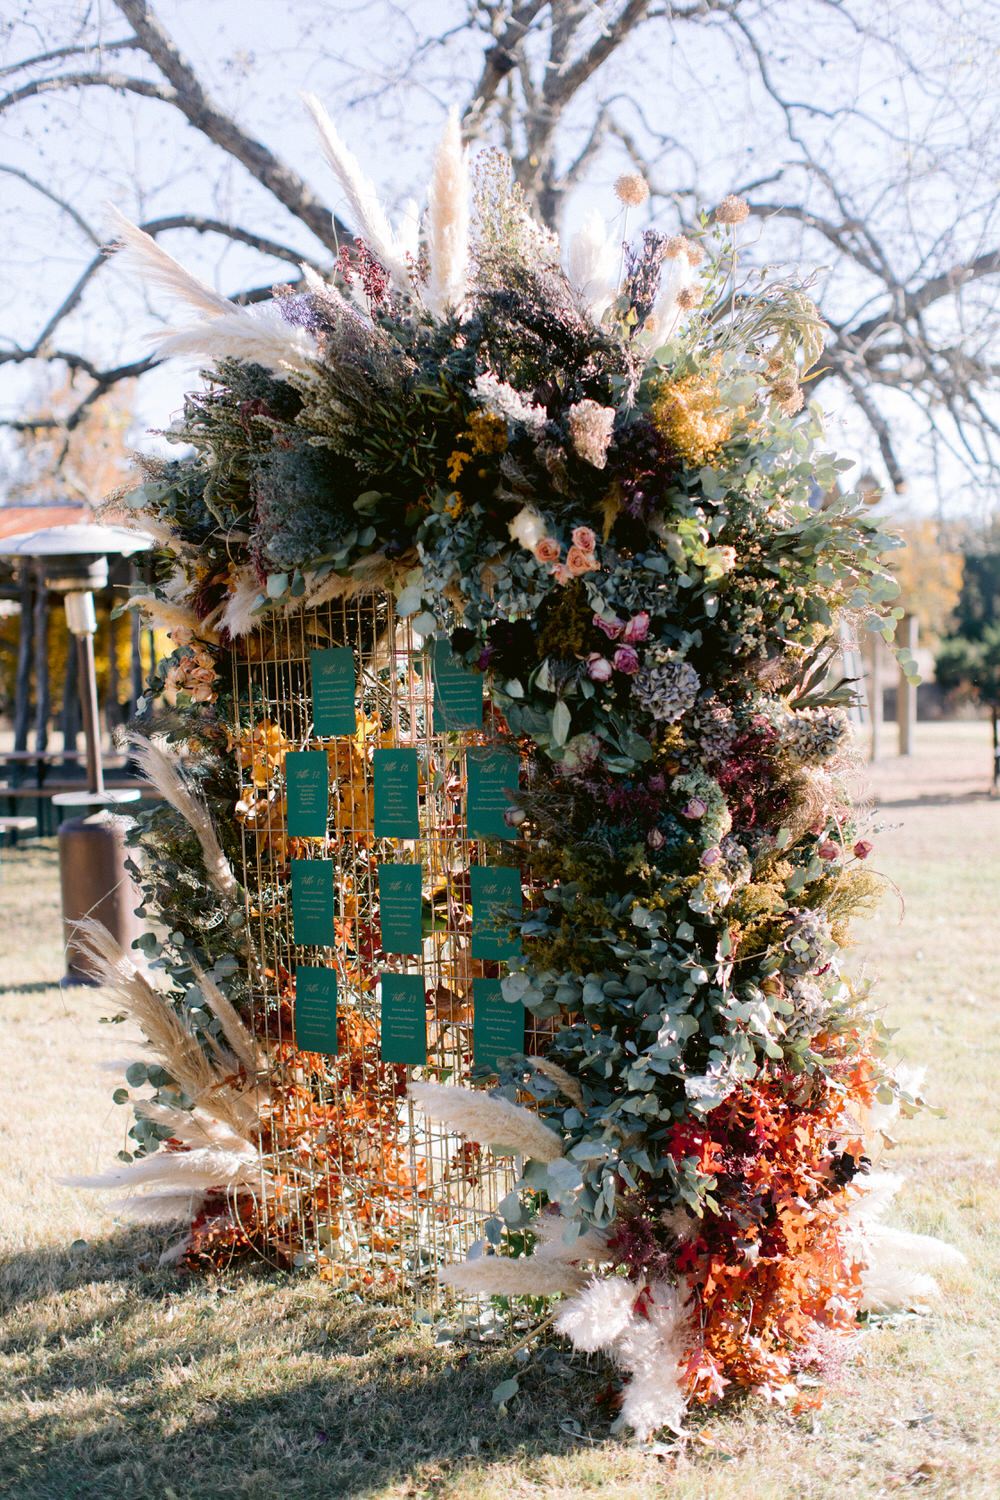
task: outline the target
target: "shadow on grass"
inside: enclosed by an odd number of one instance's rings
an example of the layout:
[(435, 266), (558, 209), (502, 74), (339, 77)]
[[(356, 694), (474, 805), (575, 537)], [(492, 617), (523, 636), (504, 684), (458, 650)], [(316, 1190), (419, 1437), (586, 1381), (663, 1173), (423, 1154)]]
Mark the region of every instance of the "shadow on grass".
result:
[(134, 1232), (74, 1251), (15, 1256), (0, 1264), (0, 1287), (9, 1288), (0, 1346), (0, 1492), (26, 1500), (99, 1500), (118, 1495), (175, 1496), (175, 1500), (330, 1496), (373, 1497), (402, 1482), (412, 1494), (430, 1494), (464, 1474), (510, 1459), (566, 1454), (607, 1435), (608, 1421), (597, 1415), (593, 1397), (607, 1384), (607, 1373), (568, 1368), (558, 1357), (530, 1372), (508, 1415), (498, 1412), (491, 1391), (518, 1369), (511, 1353), (435, 1327), (415, 1325), (401, 1306), (367, 1306), (308, 1281), (255, 1267), (199, 1279), (155, 1268), (156, 1236)]
[(938, 806), (956, 806), (982, 804), (997, 804), (999, 798), (987, 788), (981, 790), (959, 793), (935, 792), (906, 797), (882, 796), (877, 799), (878, 809), (923, 808)]

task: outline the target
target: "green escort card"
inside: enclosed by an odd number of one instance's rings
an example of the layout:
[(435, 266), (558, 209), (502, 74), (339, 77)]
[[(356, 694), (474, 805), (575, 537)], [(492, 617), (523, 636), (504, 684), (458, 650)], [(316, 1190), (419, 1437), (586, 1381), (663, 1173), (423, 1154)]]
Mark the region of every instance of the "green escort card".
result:
[(355, 697), (356, 693), (354, 657), (351, 647), (334, 647), (310, 651), (310, 659), (313, 700), (313, 723), (316, 736), (354, 735), (356, 731)]
[(486, 1065), (497, 1071), (498, 1059), (524, 1052), (525, 1010), (522, 1001), (508, 1002), (502, 996), (501, 981), (487, 978), (473, 978), (473, 1063)]
[(290, 837), (325, 837), (327, 826), (329, 781), (327, 756), (324, 750), (291, 751), (286, 754), (284, 763), (286, 782), (287, 814), (287, 832)]
[(426, 1029), (426, 1008), (424, 982), (421, 976), (381, 973), (381, 1058), (384, 1063), (424, 1066), (427, 1060)]
[(492, 750), (481, 747), (470, 747), (467, 753), (467, 831), (470, 838), (484, 839), (489, 838), (512, 839), (516, 837), (515, 830), (505, 822), (504, 815), (512, 805), (505, 792), (518, 789), (519, 760), (516, 754), (505, 750)]
[(382, 952), (394, 955), (420, 956), (422, 948), (422, 865), (379, 863), (378, 869), (379, 907)]
[(328, 968), (300, 966), (296, 967), (295, 982), (294, 1023), (295, 1043), (298, 1050), (317, 1052), (333, 1055), (338, 1052), (337, 1022), (337, 984), (335, 971)]
[(416, 748), (374, 749), (374, 831), (377, 838), (413, 839), (419, 836), (418, 775), (418, 758)]
[(433, 686), (433, 731), (437, 733), (481, 728), (483, 721), (483, 674), (468, 668), (461, 660), (454, 657), (449, 641), (435, 638), (430, 647), (430, 662)]
[(328, 860), (304, 860), (292, 859), (291, 867), (293, 943), (300, 945), (331, 946), (335, 943), (334, 922), (334, 893), (333, 862)]
[(471, 888), (473, 921), (471, 939), (470, 954), (473, 959), (499, 960), (520, 956), (520, 944), (517, 938), (511, 938), (506, 930), (505, 919), (508, 912), (521, 913), (522, 897), (520, 872), (517, 868), (472, 866), (469, 871)]

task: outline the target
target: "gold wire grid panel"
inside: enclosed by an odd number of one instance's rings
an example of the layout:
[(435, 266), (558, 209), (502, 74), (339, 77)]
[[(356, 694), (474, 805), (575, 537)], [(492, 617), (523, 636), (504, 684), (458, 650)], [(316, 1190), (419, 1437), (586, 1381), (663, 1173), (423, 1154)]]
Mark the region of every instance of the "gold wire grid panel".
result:
[[(467, 747), (488, 741), (487, 731), (444, 735), (433, 731), (431, 672), (407, 621), (396, 619), (391, 596), (378, 592), (268, 620), (245, 640), (245, 658), (236, 665), (246, 919), (252, 949), (251, 1016), (271, 1071), (260, 1092), (261, 1182), (256, 1208), (286, 1262), (316, 1270), (338, 1285), (407, 1287), (423, 1301), (437, 1298), (436, 1272), (444, 1263), (463, 1259), (514, 1182), (511, 1164), (486, 1155), (413, 1110), (404, 1093), (411, 1077), (464, 1083), (473, 1061), (473, 978), (499, 974), (496, 966), (471, 959), (470, 866), (488, 861), (488, 846), (468, 837), (465, 818)], [(380, 973), (418, 974), (426, 997), (427, 1063), (422, 1069), (381, 1062), (377, 981)], [(420, 833), (415, 840), (375, 839), (372, 751), (388, 746), (418, 750)], [(379, 948), (378, 864), (402, 861), (421, 863), (425, 935), (419, 957), (386, 956)], [(314, 734), (309, 652), (331, 646), (351, 647), (355, 669), (357, 733), (320, 739)], [(302, 749), (325, 750), (330, 772), (330, 813), (326, 840), (287, 837), (283, 754)], [(293, 942), (289, 861), (292, 857), (334, 861), (335, 945), (306, 948)], [(332, 968), (337, 976), (338, 1054), (297, 1053), (294, 1035), (294, 976), (301, 965)], [(544, 1042), (528, 1016), (525, 1052), (539, 1051)]]

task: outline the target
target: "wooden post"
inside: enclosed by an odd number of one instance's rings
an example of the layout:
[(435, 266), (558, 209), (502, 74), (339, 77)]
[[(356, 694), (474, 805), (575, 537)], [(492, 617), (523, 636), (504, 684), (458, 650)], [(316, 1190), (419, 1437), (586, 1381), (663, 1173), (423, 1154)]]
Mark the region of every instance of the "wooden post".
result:
[[(904, 673), (900, 668), (897, 696), (898, 753), (903, 756), (913, 754), (917, 716), (917, 687), (909, 682)], [(899, 622), (897, 637), (904, 649), (914, 655), (918, 642), (918, 624), (915, 616), (907, 615)]]
[[(35, 714), (35, 751), (44, 752), (47, 748), (50, 707), (50, 693), (48, 625), (49, 614), (48, 591), (43, 570), (39, 566), (35, 604), (34, 640), (36, 701)], [(43, 779), (44, 765), (40, 761), (36, 767), (39, 783)]]
[(1000, 706), (995, 701), (991, 706), (993, 757), (992, 789), (995, 796), (1000, 790)]
[[(25, 562), (22, 566), (20, 597), (20, 627), (16, 676), (13, 750), (22, 752), (27, 750), (30, 713), (32, 653), (34, 630), (33, 587), (33, 566)], [(15, 762), (11, 772), (11, 783), (16, 786), (22, 780), (23, 772), (22, 766)]]
[[(71, 752), (75, 755), (77, 748), (77, 738), (81, 723), (81, 711), (78, 684), (78, 654), (72, 642), (67, 657), (60, 720), (63, 753)], [(75, 759), (63, 761), (63, 767), (66, 771), (71, 767), (76, 771), (77, 765)]]
[(121, 705), (119, 701), (119, 676), (117, 655), (118, 645), (118, 619), (113, 615), (114, 601), (112, 596), (112, 608), (109, 616), (108, 633), (109, 668), (108, 685), (105, 706), (105, 723), (108, 736), (112, 740), (121, 720)]

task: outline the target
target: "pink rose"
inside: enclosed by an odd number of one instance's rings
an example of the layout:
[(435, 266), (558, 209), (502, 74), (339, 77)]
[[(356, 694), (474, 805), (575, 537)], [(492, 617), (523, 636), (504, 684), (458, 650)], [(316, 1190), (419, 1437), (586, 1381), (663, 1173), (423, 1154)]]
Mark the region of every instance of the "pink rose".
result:
[(634, 645), (645, 641), (649, 631), (650, 617), (648, 613), (643, 611), (630, 619), (624, 630), (623, 639), (624, 643)]
[(590, 679), (597, 682), (605, 682), (609, 680), (612, 674), (612, 663), (596, 652), (590, 654), (587, 660), (587, 669)]
[(534, 552), (538, 561), (544, 564), (551, 564), (559, 561), (561, 548), (555, 539), (546, 536), (540, 539), (535, 545)]
[(859, 840), (853, 847), (853, 852), (856, 857), (860, 859), (865, 859), (871, 851), (873, 846), (868, 840)]
[(571, 576), (566, 565), (561, 562), (556, 562), (550, 569), (550, 573), (557, 584), (564, 586), (569, 580)]
[(703, 852), (700, 858), (700, 862), (703, 867), (710, 868), (719, 862), (723, 858), (721, 850), (717, 847), (710, 847)]
[(602, 631), (611, 642), (619, 638), (625, 628), (625, 622), (615, 617), (609, 622), (603, 619), (596, 613), (593, 618), (594, 626)]
[(827, 861), (833, 860), (837, 858), (841, 852), (839, 846), (830, 840), (826, 840), (819, 844), (816, 851), (820, 859)]
[(682, 810), (682, 816), (692, 819), (699, 819), (703, 817), (707, 810), (707, 805), (701, 798), (692, 798), (689, 802)]
[(654, 827), (647, 836), (647, 842), (650, 848), (657, 850), (663, 847), (666, 841), (664, 835), (660, 829)]
[(633, 647), (625, 645), (618, 648), (614, 654), (613, 663), (615, 669), (630, 677), (639, 670), (639, 658)]
[(573, 545), (588, 554), (593, 554), (596, 548), (597, 540), (595, 533), (591, 528), (584, 526), (573, 529), (571, 540)]
[(594, 569), (598, 566), (595, 557), (575, 545), (568, 550), (566, 561), (566, 569), (571, 577), (576, 577)]

